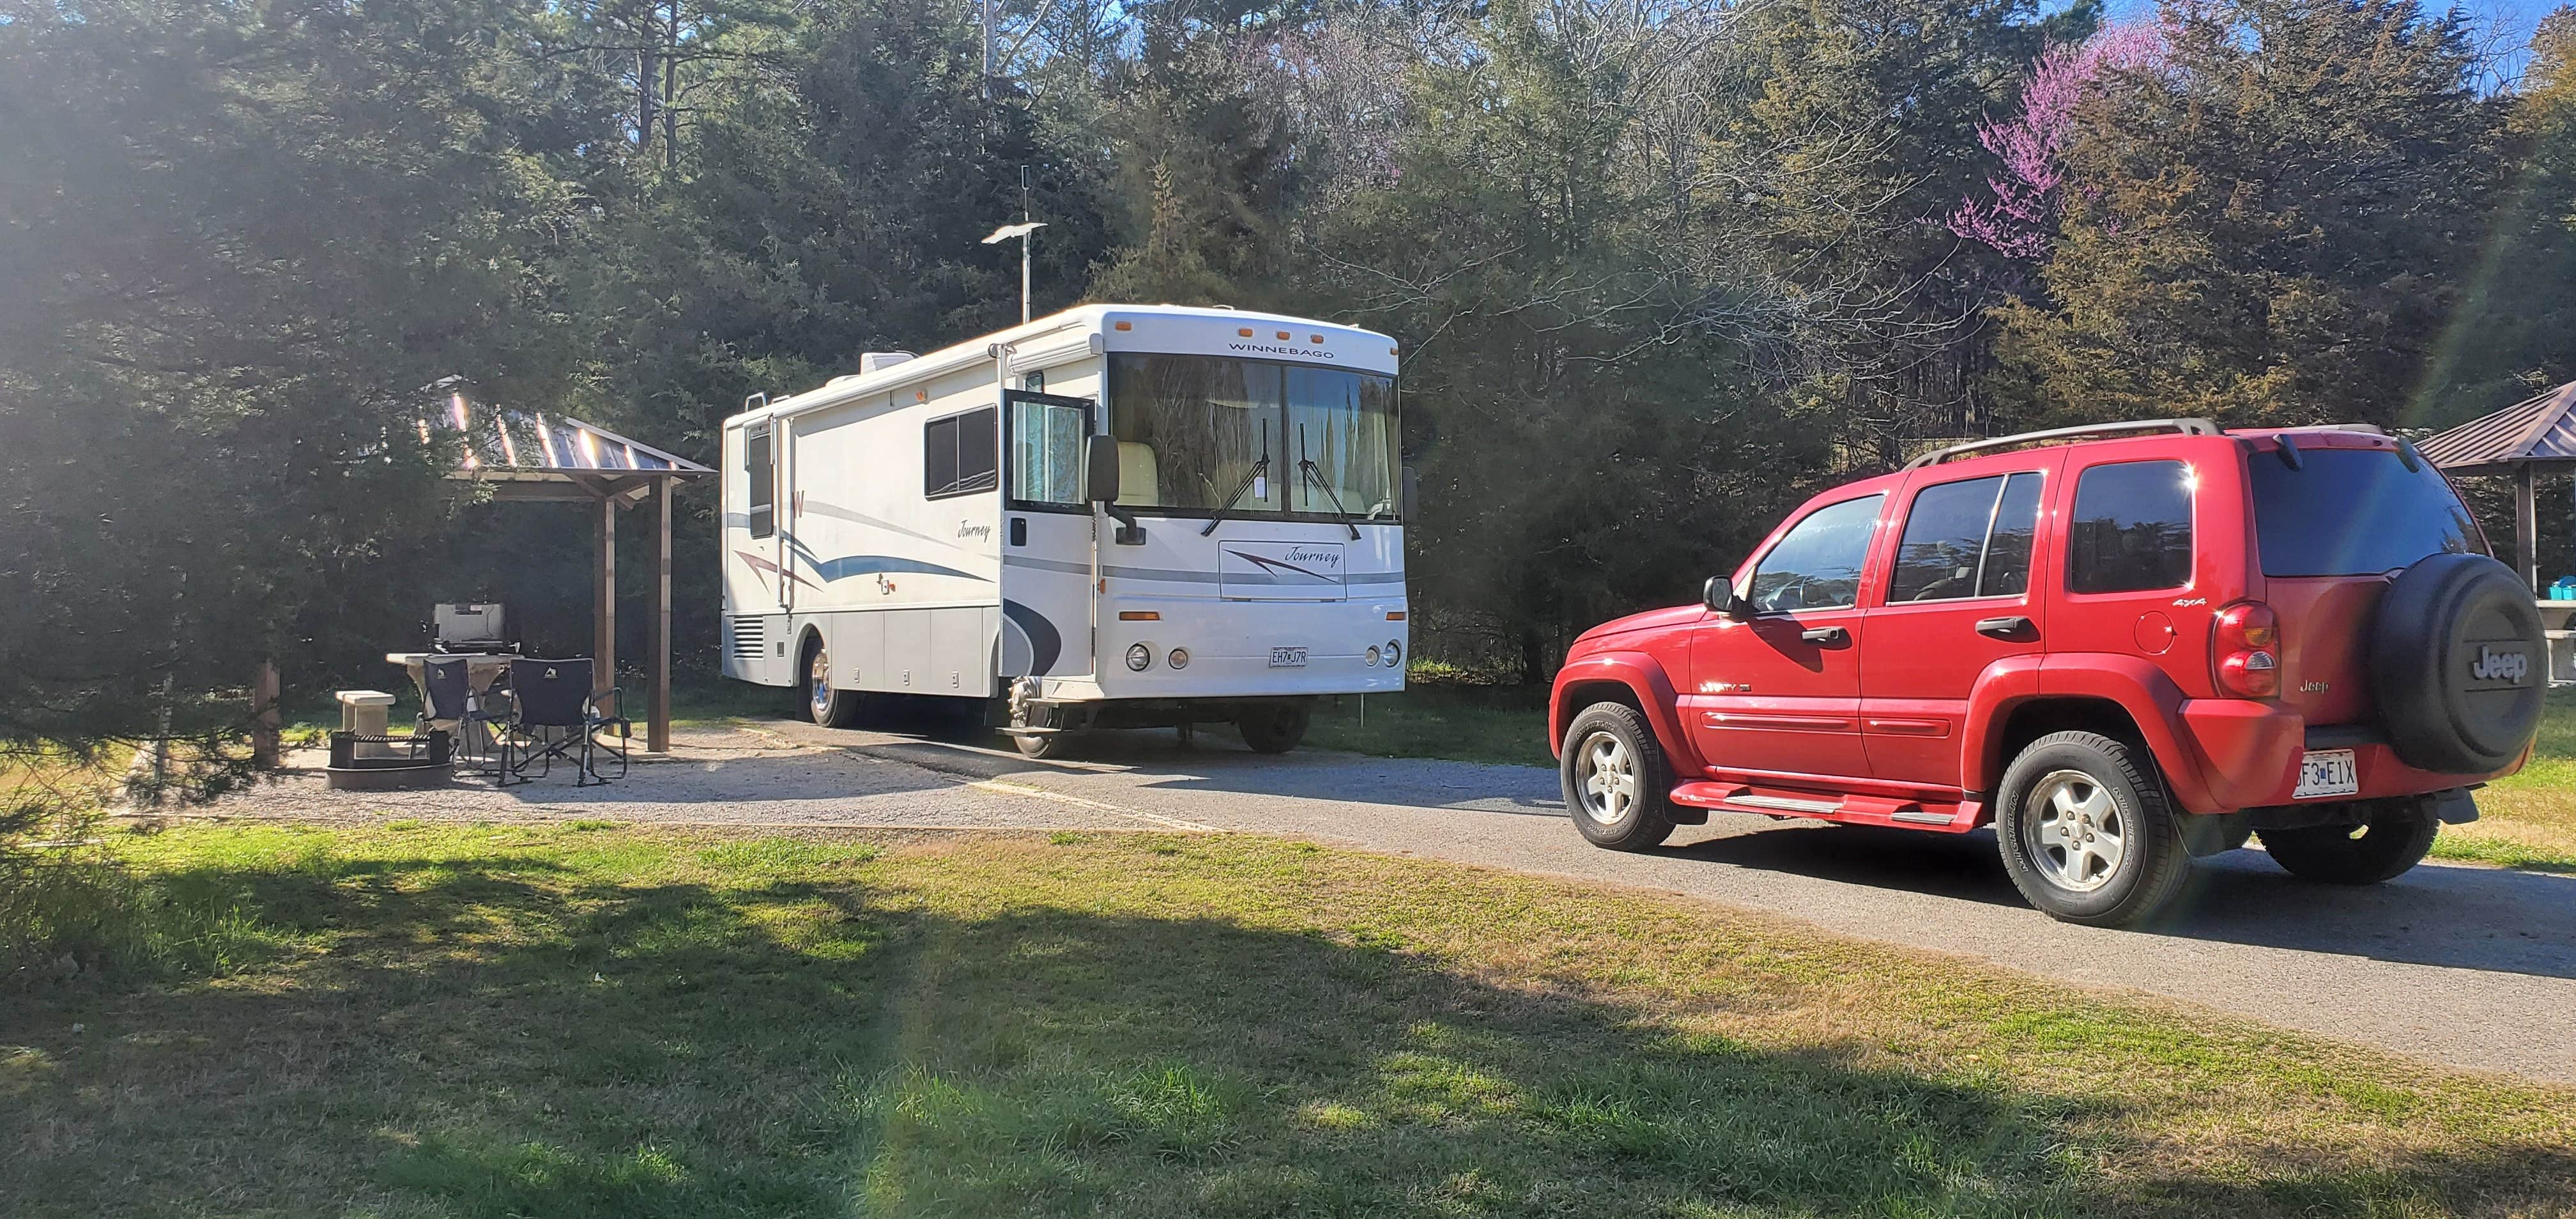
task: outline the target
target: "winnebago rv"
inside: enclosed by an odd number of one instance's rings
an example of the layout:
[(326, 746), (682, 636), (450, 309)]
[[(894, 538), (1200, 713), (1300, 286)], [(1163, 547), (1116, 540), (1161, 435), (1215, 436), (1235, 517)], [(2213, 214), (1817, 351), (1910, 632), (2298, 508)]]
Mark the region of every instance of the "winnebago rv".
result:
[(723, 673), (750, 683), (803, 687), (816, 722), (847, 726), (872, 693), (980, 700), (1026, 753), (1044, 756), (1081, 729), (1232, 721), (1256, 750), (1287, 751), (1304, 736), (1312, 695), (1401, 690), (1408, 644), (1393, 341), (1383, 334), (1301, 319), (1206, 308), (1089, 305), (926, 355), (868, 354), (857, 373), (728, 419), (723, 433)]

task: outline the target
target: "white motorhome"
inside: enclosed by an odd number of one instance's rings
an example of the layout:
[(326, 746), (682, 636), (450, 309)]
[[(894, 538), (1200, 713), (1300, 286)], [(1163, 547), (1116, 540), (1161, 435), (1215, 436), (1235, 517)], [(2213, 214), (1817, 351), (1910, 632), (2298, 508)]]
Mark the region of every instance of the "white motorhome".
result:
[(1235, 722), (1254, 749), (1286, 751), (1304, 735), (1313, 696), (1401, 690), (1409, 645), (1395, 383), (1397, 345), (1384, 334), (1316, 321), (1215, 308), (1094, 304), (924, 355), (867, 354), (858, 372), (778, 402), (755, 398), (723, 427), (723, 673), (752, 683), (803, 687), (816, 722), (846, 726), (871, 694), (980, 699), (1025, 752), (1043, 756), (1083, 729)]

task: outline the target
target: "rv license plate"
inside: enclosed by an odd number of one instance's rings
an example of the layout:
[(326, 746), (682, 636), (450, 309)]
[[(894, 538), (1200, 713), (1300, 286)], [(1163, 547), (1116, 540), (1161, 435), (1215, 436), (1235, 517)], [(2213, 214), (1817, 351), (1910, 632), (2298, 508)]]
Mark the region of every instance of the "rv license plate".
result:
[(2354, 795), (2359, 791), (2354, 750), (2309, 751), (2302, 754), (2299, 781), (2292, 795), (2297, 799)]
[(1273, 647), (1270, 651), (1269, 668), (1289, 668), (1304, 667), (1308, 664), (1309, 648), (1301, 647)]

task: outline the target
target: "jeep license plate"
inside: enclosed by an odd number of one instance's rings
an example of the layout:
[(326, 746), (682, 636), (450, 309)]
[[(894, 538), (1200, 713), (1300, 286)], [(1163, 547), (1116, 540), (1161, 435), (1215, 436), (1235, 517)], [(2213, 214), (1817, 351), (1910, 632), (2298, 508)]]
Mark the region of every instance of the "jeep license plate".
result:
[(1269, 668), (1291, 668), (1306, 667), (1310, 650), (1306, 647), (1273, 647), (1270, 651)]
[(2295, 799), (2356, 795), (2359, 790), (2354, 750), (2305, 751), (2301, 758), (2299, 781), (2293, 793)]

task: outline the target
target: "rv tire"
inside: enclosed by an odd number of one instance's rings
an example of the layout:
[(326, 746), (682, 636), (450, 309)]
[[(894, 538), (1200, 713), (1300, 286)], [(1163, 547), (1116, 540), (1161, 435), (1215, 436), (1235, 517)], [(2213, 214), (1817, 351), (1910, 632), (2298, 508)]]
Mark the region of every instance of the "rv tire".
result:
[(1267, 754), (1283, 754), (1296, 748), (1309, 728), (1311, 715), (1309, 708), (1301, 704), (1276, 704), (1246, 710), (1237, 717), (1237, 726), (1247, 746), (1256, 752)]

